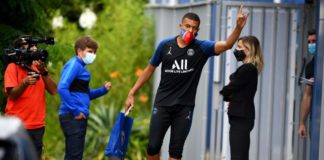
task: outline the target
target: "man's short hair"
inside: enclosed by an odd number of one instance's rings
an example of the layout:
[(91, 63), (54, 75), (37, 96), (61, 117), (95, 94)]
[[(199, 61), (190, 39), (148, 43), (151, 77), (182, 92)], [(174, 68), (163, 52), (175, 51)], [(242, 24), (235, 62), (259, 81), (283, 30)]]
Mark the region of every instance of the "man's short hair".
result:
[(20, 36), (14, 40), (14, 46), (15, 48), (19, 48), (23, 46), (24, 45), (28, 44), (28, 41), (27, 40), (32, 36), (28, 35), (22, 35)]
[(200, 25), (200, 20), (199, 16), (195, 13), (191, 12), (186, 13), (183, 17), (182, 20), (182, 21), (186, 18), (199, 22)]
[(317, 34), (316, 33), (316, 30), (314, 29), (312, 29), (308, 31), (308, 36), (313, 35)]
[(84, 36), (79, 38), (78, 38), (76, 42), (75, 43), (75, 52), (77, 55), (77, 50), (79, 47), (82, 51), (83, 50), (87, 48), (90, 48), (95, 50), (96, 51), (98, 47), (98, 45), (96, 41), (90, 37), (88, 36)]

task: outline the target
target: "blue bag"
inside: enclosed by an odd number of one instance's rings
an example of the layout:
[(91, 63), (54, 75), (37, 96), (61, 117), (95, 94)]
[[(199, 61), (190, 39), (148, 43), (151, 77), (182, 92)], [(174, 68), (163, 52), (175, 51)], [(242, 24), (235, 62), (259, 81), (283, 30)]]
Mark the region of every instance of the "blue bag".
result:
[(128, 143), (132, 126), (133, 122), (133, 118), (128, 117), (127, 114), (129, 113), (123, 114), (125, 113), (120, 112), (117, 117), (116, 121), (112, 130), (108, 143), (106, 147), (105, 154), (106, 156), (112, 159), (124, 159), (126, 154), (127, 148)]

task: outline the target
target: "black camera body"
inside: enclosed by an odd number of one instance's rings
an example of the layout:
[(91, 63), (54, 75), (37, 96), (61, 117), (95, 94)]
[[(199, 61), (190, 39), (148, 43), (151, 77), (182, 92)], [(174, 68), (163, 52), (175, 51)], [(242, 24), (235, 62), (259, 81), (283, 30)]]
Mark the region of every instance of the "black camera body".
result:
[(32, 51), (25, 49), (5, 49), (4, 56), (4, 62), (7, 64), (12, 63), (21, 64), (25, 64), (29, 65), (35, 60), (41, 60), (42, 62), (46, 62), (48, 58), (48, 53), (46, 50), (42, 50)]
[(52, 45), (55, 43), (54, 40), (54, 38), (52, 37), (45, 37), (41, 38), (28, 38), (26, 39), (27, 43), (32, 44), (43, 43), (47, 44)]
[[(25, 49), (20, 47), (21, 48), (8, 48), (4, 50), (3, 60), (6, 65), (10, 63), (15, 63), (21, 65), (29, 65), (35, 60), (41, 60), (42, 62), (46, 62), (48, 58), (48, 52), (45, 50), (41, 50), (33, 51), (29, 49)], [(53, 37), (35, 38), (27, 37), (29, 38), (22, 38), (20, 42), (20, 46), (28, 44), (29, 46), (38, 44), (39, 43), (43, 43), (47, 44), (52, 45), (55, 43)]]

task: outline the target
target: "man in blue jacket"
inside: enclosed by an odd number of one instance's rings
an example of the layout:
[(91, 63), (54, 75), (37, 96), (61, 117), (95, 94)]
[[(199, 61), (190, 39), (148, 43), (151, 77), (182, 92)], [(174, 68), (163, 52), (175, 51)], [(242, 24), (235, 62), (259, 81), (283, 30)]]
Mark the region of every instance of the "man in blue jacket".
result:
[(84, 147), (86, 130), (87, 126), (87, 121), (89, 113), (90, 100), (97, 98), (105, 94), (110, 90), (111, 84), (110, 82), (106, 82), (103, 86), (99, 88), (94, 90), (89, 87), (90, 78), (91, 78), (90, 72), (86, 69), (86, 65), (90, 64), (95, 60), (96, 56), (96, 51), (98, 47), (97, 42), (90, 37), (86, 36), (78, 39), (75, 43), (75, 50), (76, 56), (72, 58), (65, 64), (61, 74), (61, 77), (59, 82), (58, 91), (62, 101), (59, 112), (59, 116), (60, 124), (64, 134), (65, 138), (65, 159), (82, 159)]

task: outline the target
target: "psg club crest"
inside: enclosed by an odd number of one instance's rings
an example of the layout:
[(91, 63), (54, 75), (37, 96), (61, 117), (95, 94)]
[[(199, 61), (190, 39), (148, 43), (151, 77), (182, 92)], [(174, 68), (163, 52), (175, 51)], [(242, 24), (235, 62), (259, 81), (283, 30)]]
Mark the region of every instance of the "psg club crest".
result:
[(196, 52), (192, 49), (188, 49), (187, 52), (188, 57), (189, 56), (193, 56), (195, 53)]

